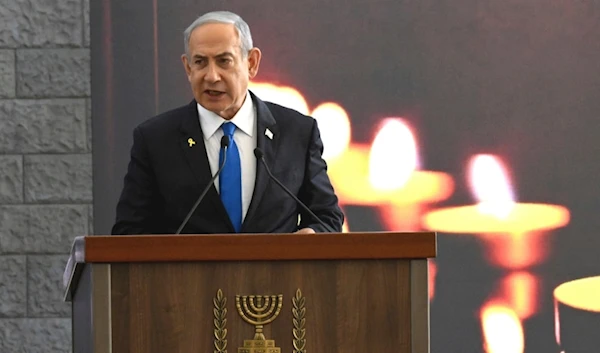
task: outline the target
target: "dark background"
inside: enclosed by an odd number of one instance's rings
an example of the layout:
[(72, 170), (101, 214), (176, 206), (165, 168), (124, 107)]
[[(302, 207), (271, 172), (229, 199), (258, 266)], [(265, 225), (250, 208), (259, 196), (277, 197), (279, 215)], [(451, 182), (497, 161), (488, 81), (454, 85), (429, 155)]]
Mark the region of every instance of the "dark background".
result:
[[(157, 113), (188, 103), (192, 98), (180, 59), (183, 49), (182, 31), (198, 16), (209, 10), (226, 9), (240, 14), (250, 25), (256, 46), (264, 53), (257, 80), (298, 88), (312, 108), (325, 101), (334, 101), (344, 107), (352, 119), (353, 141), (369, 143), (382, 116), (404, 116), (417, 131), (423, 169), (447, 172), (454, 177), (456, 189), (450, 199), (435, 207), (473, 203), (464, 173), (468, 158), (477, 153), (496, 153), (507, 163), (519, 201), (553, 203), (567, 207), (572, 214), (569, 226), (549, 233), (543, 246), (549, 247), (550, 259), (529, 270), (541, 279), (540, 312), (524, 322), (527, 353), (559, 352), (554, 339), (552, 291), (556, 285), (571, 279), (598, 274), (599, 222), (600, 190), (597, 185), (600, 126), (600, 6), (596, 1), (518, 0), (443, 0), (257, 1), (172, 1), (107, 0), (91, 2), (93, 146), (94, 176), (94, 228), (97, 234), (109, 234), (122, 184), (134, 126)], [(478, 310), (505, 272), (488, 264), (481, 243), (475, 236), (440, 234), (436, 296), (431, 309), (432, 353), (458, 353), (483, 352)], [(381, 229), (381, 225), (373, 224), (373, 209), (353, 208), (347, 217), (355, 229)]]

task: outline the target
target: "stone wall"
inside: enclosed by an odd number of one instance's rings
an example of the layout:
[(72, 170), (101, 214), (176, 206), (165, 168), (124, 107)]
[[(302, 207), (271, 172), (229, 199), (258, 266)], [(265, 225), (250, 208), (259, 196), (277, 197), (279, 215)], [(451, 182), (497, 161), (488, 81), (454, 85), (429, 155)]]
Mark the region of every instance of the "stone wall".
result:
[(0, 316), (0, 353), (70, 352), (71, 338), (70, 306), (62, 301), (62, 274), (73, 237), (92, 233), (92, 194), (89, 7), (88, 0), (2, 0), (0, 6)]

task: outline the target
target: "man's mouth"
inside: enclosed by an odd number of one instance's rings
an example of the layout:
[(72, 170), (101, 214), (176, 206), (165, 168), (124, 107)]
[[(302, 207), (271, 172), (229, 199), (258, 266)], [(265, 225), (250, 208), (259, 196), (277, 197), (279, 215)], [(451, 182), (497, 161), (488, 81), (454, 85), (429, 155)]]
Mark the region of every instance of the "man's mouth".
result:
[(224, 92), (215, 90), (205, 90), (205, 94), (206, 93), (211, 96), (216, 97), (221, 95), (225, 93)]

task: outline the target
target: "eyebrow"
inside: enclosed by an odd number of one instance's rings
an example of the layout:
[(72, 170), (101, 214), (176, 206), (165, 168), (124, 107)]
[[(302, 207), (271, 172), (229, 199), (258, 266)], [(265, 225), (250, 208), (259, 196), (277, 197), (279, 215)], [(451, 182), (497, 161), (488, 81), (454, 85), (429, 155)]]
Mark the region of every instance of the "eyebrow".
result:
[[(213, 57), (217, 58), (228, 57), (232, 57), (234, 56), (233, 53), (229, 52), (225, 52), (218, 54)], [(193, 58), (206, 58), (208, 57), (203, 55), (197, 54), (195, 54), (194, 56), (193, 54)]]

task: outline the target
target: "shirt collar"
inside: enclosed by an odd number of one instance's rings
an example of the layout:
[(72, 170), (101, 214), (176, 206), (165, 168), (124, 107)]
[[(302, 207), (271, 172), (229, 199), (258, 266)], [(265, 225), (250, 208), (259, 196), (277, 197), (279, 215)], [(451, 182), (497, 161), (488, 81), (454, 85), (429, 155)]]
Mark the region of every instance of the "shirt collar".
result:
[(249, 136), (253, 136), (255, 124), (255, 113), (254, 104), (248, 91), (247, 90), (244, 102), (238, 111), (231, 120), (227, 120), (215, 113), (206, 109), (197, 102), (197, 107), (200, 123), (203, 133), (205, 139), (209, 139), (219, 128), (220, 130), (222, 124), (229, 121), (235, 124), (237, 129), (242, 131)]

